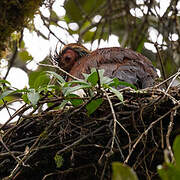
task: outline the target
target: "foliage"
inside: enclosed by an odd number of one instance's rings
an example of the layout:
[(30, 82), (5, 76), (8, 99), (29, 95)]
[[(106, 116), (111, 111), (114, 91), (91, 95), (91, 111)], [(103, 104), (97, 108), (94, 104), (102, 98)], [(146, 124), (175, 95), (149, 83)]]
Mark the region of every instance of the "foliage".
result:
[(60, 168), (63, 164), (63, 160), (62, 156), (61, 156), (57, 154), (56, 154), (54, 158), (55, 161), (58, 168)]
[[(67, 103), (71, 102), (74, 107), (78, 106), (86, 102), (79, 96), (75, 94), (74, 94), (77, 90), (81, 90), (87, 93), (86, 94), (86, 95), (90, 101), (86, 106), (88, 114), (90, 115), (91, 114), (102, 104), (103, 100), (102, 96), (103, 96), (104, 91), (108, 90), (116, 95), (119, 99), (119, 100), (123, 102), (123, 94), (113, 87), (119, 87), (121, 85), (125, 86), (124, 85), (133, 87), (131, 84), (119, 81), (116, 79), (111, 79), (102, 75), (104, 74), (104, 70), (97, 70), (93, 68), (90, 74), (84, 74), (85, 78), (84, 80), (77, 80), (66, 82), (61, 76), (56, 73), (52, 71), (49, 71), (41, 73), (36, 78), (36, 79), (30, 88), (25, 88), (21, 90), (11, 87), (9, 82), (5, 80), (1, 80), (1, 82), (3, 89), (2, 88), (3, 91), (0, 97), (0, 100), (8, 96), (13, 94), (20, 93), (22, 94), (22, 98), (24, 102), (30, 104), (35, 108), (38, 103), (38, 101), (44, 97), (45, 96), (52, 97), (52, 94), (58, 91), (63, 93), (64, 98), (63, 105), (61, 103), (61, 107), (62, 107), (66, 105)], [(50, 76), (54, 77), (57, 81), (58, 84), (50, 84), (51, 78), (48, 77)], [(3, 84), (7, 85), (3, 87), (3, 85)], [(96, 100), (96, 97), (100, 97), (98, 98)]]
[[(78, 96), (73, 94), (73, 93), (78, 90), (82, 90), (83, 89), (87, 94), (88, 92), (89, 97), (93, 99), (93, 100), (88, 103), (86, 107), (89, 115), (91, 114), (102, 104), (103, 100), (104, 99), (100, 98), (94, 100), (93, 97), (99, 95), (94, 93), (95, 92), (104, 93), (102, 92), (108, 89), (108, 90), (116, 95), (119, 99), (119, 100), (123, 102), (123, 97), (122, 93), (121, 93), (112, 86), (117, 86), (122, 85), (122, 82), (117, 80), (118, 79), (111, 79), (102, 75), (104, 74), (104, 70), (97, 70), (93, 68), (91, 71), (91, 74), (84, 74), (85, 79), (77, 81), (78, 80), (67, 82), (64, 81), (61, 76), (60, 76), (54, 72), (47, 72), (55, 76), (56, 77), (63, 93), (65, 97), (67, 97), (71, 99), (73, 97), (77, 97)], [(76, 106), (81, 104), (83, 101), (77, 98), (78, 99), (73, 99), (73, 101), (71, 100), (72, 104)], [(132, 86), (131, 84), (127, 83), (125, 85), (128, 86)], [(72, 86), (75, 84), (77, 86)], [(123, 81), (123, 86), (124, 84), (124, 82)]]
[(122, 163), (118, 162), (113, 162), (112, 165), (113, 174), (112, 176), (112, 180), (126, 180), (124, 179), (129, 180), (138, 180), (136, 173), (133, 170), (133, 169)]
[(92, 114), (102, 103), (103, 101), (100, 97), (99, 99), (93, 100), (89, 103), (87, 104), (86, 108), (88, 112), (88, 115)]
[(165, 158), (165, 163), (164, 161), (163, 165), (159, 165), (158, 168), (158, 172), (160, 176), (162, 179), (163, 180), (179, 180), (180, 176), (180, 152), (179, 154), (180, 150), (180, 136), (178, 135), (175, 140), (173, 144), (173, 149), (174, 153), (175, 161), (176, 162), (172, 163), (171, 162), (168, 155), (169, 155), (169, 152), (167, 151), (164, 152)]

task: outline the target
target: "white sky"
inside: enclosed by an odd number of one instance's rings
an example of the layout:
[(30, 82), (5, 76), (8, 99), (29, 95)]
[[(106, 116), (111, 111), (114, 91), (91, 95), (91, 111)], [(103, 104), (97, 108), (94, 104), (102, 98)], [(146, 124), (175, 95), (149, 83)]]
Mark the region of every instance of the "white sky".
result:
[[(39, 36), (34, 32), (30, 32), (27, 28), (24, 31), (24, 38), (25, 45), (28, 51), (34, 58), (32, 62), (28, 64), (28, 68), (32, 69), (36, 69), (37, 67), (36, 63), (41, 61), (49, 54), (51, 49), (54, 50), (58, 41), (54, 36), (50, 35), (50, 40), (46, 40)], [(24, 87), (24, 86), (28, 86), (28, 77), (26, 73), (22, 70), (17, 68), (12, 68), (8, 76), (7, 80), (11, 82), (12, 86), (16, 87), (20, 89)], [(78, 35), (70, 36), (66, 31), (61, 28), (51, 25), (51, 29), (58, 37), (60, 39), (66, 43), (70, 43), (74, 42), (78, 39)], [(114, 35), (111, 35), (108, 41), (101, 40), (99, 47), (105, 47), (120, 46), (118, 41), (118, 37)], [(42, 32), (48, 38), (49, 33), (48, 29), (44, 26), (42, 21), (39, 15), (36, 15), (34, 21), (36, 28)], [(57, 14), (58, 16), (62, 17), (65, 15), (65, 11), (63, 7), (64, 0), (56, 0), (53, 9)], [(154, 42), (162, 43), (162, 35), (157, 32), (154, 28), (149, 28), (150, 40)], [(169, 4), (170, 0), (156, 0), (160, 2), (160, 9), (155, 10), (162, 16), (166, 10)], [(9, 116), (6, 110), (4, 109), (0, 111), (0, 123), (3, 123), (8, 120)], [(141, 10), (136, 9), (132, 9), (131, 14), (141, 18), (143, 14), (142, 11), (146, 13), (147, 9), (145, 8)], [(44, 16), (49, 17), (49, 12), (46, 7), (41, 7), (40, 9)], [(156, 52), (154, 45), (149, 43), (145, 43), (146, 48)], [(60, 21), (57, 23), (64, 28), (68, 28), (66, 22)], [(93, 44), (92, 49), (96, 49), (98, 46), (98, 40), (95, 40)], [(177, 40), (178, 36), (174, 33), (171, 38), (174, 40)], [(71, 24), (69, 28), (76, 28), (77, 24)], [(84, 44), (88, 49), (91, 47), (91, 43)], [(13, 105), (17, 108), (16, 109), (22, 105), (17, 103)], [(142, 0), (137, 0), (138, 3), (141, 4), (145, 1)], [(101, 17), (97, 16), (93, 19), (96, 21)], [(1, 74), (5, 74), (5, 72), (0, 72)], [(180, 2), (178, 7), (180, 10)], [(15, 74), (16, 78), (13, 78)]]

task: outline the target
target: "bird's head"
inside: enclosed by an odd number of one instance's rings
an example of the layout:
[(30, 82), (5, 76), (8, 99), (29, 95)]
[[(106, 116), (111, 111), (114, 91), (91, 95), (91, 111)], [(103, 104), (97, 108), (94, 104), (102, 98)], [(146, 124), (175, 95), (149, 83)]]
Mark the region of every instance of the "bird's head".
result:
[(61, 51), (56, 58), (56, 60), (58, 63), (59, 67), (60, 67), (68, 72), (70, 71), (76, 61), (77, 61), (82, 57), (87, 55), (91, 52), (90, 51), (80, 44), (76, 43), (70, 43), (72, 44), (65, 45)]

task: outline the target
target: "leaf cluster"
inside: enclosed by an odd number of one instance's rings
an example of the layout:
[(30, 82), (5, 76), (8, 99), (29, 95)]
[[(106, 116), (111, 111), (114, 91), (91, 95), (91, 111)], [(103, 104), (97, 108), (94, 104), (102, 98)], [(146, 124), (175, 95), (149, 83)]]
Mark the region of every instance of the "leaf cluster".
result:
[[(137, 89), (134, 85), (124, 82), (119, 81), (117, 78), (111, 79), (108, 77), (104, 76), (104, 70), (97, 70), (93, 68), (90, 74), (84, 74), (85, 79), (79, 80), (74, 80), (67, 82), (60, 75), (55, 72), (51, 71), (47, 71), (39, 74), (33, 83), (30, 83), (30, 88), (25, 88), (21, 90), (11, 87), (10, 83), (5, 80), (1, 80), (2, 93), (0, 96), (0, 100), (1, 100), (18, 93), (22, 95), (22, 100), (23, 98), (24, 103), (31, 104), (35, 109), (38, 104), (39, 100), (46, 98), (57, 98), (56, 93), (63, 97), (64, 101), (60, 106), (62, 109), (66, 104), (70, 103), (76, 107), (85, 103), (87, 111), (89, 115), (93, 113), (103, 102), (103, 95), (104, 91), (108, 91), (116, 95), (119, 99), (119, 100), (123, 102), (123, 94), (116, 89), (121, 86), (125, 86), (124, 87), (128, 86)], [(84, 97), (81, 95), (77, 95), (77, 91), (83, 91)], [(57, 82), (53, 84), (51, 82), (53, 78)], [(48, 104), (49, 106), (52, 104)]]

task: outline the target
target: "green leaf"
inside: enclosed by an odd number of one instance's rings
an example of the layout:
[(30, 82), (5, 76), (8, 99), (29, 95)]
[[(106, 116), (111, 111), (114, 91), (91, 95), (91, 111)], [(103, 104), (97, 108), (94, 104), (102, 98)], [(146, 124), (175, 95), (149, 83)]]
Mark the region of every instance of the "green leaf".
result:
[(7, 84), (11, 85), (11, 83), (9, 81), (5, 80), (0, 80), (0, 84)]
[(80, 90), (78, 89), (90, 88), (90, 86), (86, 84), (82, 85), (84, 84), (80, 85), (79, 85), (72, 87), (66, 87), (62, 89), (63, 92), (65, 96), (66, 96), (74, 92), (75, 91)]
[(46, 128), (40, 135), (41, 138), (46, 139), (48, 137), (48, 133)]
[(96, 111), (97, 108), (102, 104), (103, 100), (104, 99), (101, 98), (93, 100), (91, 102), (86, 105), (86, 108), (88, 112), (88, 115), (92, 114), (95, 110)]
[(159, 165), (157, 168), (157, 170), (162, 180), (179, 180), (180, 178), (180, 153), (179, 155), (180, 149), (180, 135), (178, 135), (175, 139), (173, 144), (173, 148), (175, 160), (175, 163), (171, 163), (168, 159), (167, 161), (168, 157), (167, 159), (169, 153), (168, 150), (164, 151), (165, 161), (163, 164), (164, 165)]
[[(18, 98), (12, 95), (9, 95), (3, 98), (3, 100), (2, 99), (0, 100), (0, 105), (4, 105), (4, 101), (6, 101), (6, 102), (10, 102)], [(3, 100), (5, 100), (3, 101)]]
[(31, 60), (34, 58), (30, 55), (29, 55), (28, 51), (20, 51), (18, 54), (21, 60), (26, 61)]
[(63, 160), (62, 156), (61, 156), (57, 154), (56, 154), (54, 158), (57, 168), (60, 168), (63, 164), (64, 160)]
[(136, 51), (141, 53), (143, 49), (145, 41), (146, 43), (147, 41), (147, 39), (145, 35), (138, 45), (137, 49), (136, 50)]
[[(95, 32), (87, 31), (83, 36), (84, 43), (85, 42), (91, 42), (91, 39), (92, 41), (94, 34), (95, 36)], [(97, 38), (98, 37), (94, 38), (97, 39)]]
[(116, 88), (119, 86), (131, 87), (132, 88), (136, 90), (137, 90), (137, 87), (134, 85), (127, 82), (121, 81), (120, 82), (118, 78), (114, 78), (112, 83), (109, 84), (109, 86), (113, 87), (114, 86)]
[(10, 90), (6, 90), (8, 91), (4, 91), (0, 96), (0, 100), (9, 95), (15, 92), (16, 91)]
[(76, 80), (72, 80), (74, 81), (65, 82), (70, 85), (74, 84), (85, 85), (90, 85), (88, 83), (83, 80), (82, 81), (80, 80), (81, 81)]
[[(58, 16), (55, 11), (54, 12), (51, 8), (50, 13), (50, 21), (51, 19), (50, 24), (52, 25), (56, 25), (58, 24), (55, 24), (60, 20)], [(56, 23), (55, 23), (55, 22), (56, 22)]]
[(27, 89), (21, 89), (23, 90), (16, 89), (18, 90), (7, 90), (3, 92), (0, 96), (0, 100), (9, 95), (17, 93), (27, 92)]
[(28, 104), (29, 102), (27, 95), (27, 93), (22, 95), (22, 100), (23, 98), (24, 102)]
[(48, 85), (44, 87), (38, 89), (38, 92), (40, 92), (44, 91), (46, 94), (47, 91), (56, 92), (56, 93), (61, 91), (61, 89), (59, 85)]
[(91, 13), (92, 12), (96, 10), (94, 9), (96, 9), (101, 5), (104, 3), (102, 2), (106, 3), (106, 1), (104, 0), (92, 0), (90, 1), (85, 1), (81, 4), (83, 4), (83, 8), (87, 13)]
[(167, 172), (168, 171), (165, 171), (162, 165), (158, 165), (157, 168), (158, 173), (162, 180), (169, 180), (169, 178)]
[(98, 74), (95, 70), (95, 72), (92, 72), (87, 79), (87, 81), (91, 83), (92, 86), (95, 86), (97, 84), (99, 77), (98, 79)]
[(43, 73), (40, 73), (36, 79), (35, 79), (33, 87), (35, 87), (33, 88), (37, 90), (43, 87), (46, 87), (49, 83), (50, 79), (45, 72), (41, 72)]
[(34, 71), (36, 72), (31, 72), (29, 75), (29, 82), (30, 88), (37, 89), (40, 87), (43, 87), (48, 85), (50, 80), (49, 76), (47, 75), (45, 71)]
[(73, 106), (77, 107), (78, 106), (82, 104), (83, 104), (83, 100), (81, 99), (73, 99), (75, 96), (75, 98), (80, 96), (76, 95), (77, 94), (69, 94), (67, 97), (67, 99), (69, 99)]
[[(104, 3), (107, 1), (103, 0), (97, 0), (99, 1), (95, 0), (88, 1), (82, 0), (78, 0), (79, 4), (76, 3), (76, 1), (68, 0), (66, 0), (64, 4), (64, 8), (66, 9), (66, 13), (69, 18), (70, 18), (72, 22), (79, 22), (83, 20), (82, 12), (82, 8), (86, 15), (87, 15), (92, 12), (96, 10), (99, 6), (101, 6), (104, 1)], [(78, 5), (80, 4), (81, 6)]]
[(138, 180), (138, 178), (136, 174), (133, 170), (133, 169), (126, 165), (119, 162), (113, 162), (112, 165), (113, 174), (112, 176), (112, 180)]
[[(0, 100), (12, 94), (18, 93), (27, 92), (27, 89), (23, 89), (21, 90), (8, 90), (3, 92), (0, 96)], [(12, 99), (12, 98), (11, 97), (11, 99)]]
[(180, 135), (178, 135), (175, 139), (173, 145), (173, 149), (176, 162), (176, 166), (180, 172)]
[(24, 49), (25, 47), (25, 42), (22, 40), (20, 44), (20, 48)]
[(68, 100), (63, 100), (59, 107), (59, 109), (61, 109), (65, 107), (65, 106), (68, 102)]
[(157, 169), (160, 176), (162, 180), (179, 180), (180, 178), (180, 173), (179, 169), (177, 169), (174, 165), (170, 164), (168, 164), (164, 163), (163, 166), (159, 165)]
[(70, 18), (66, 15), (65, 15), (62, 20), (64, 20), (67, 24), (71, 22)]
[(79, 8), (74, 1), (65, 1), (64, 7), (65, 7), (67, 13), (66, 13), (69, 19), (73, 22), (73, 21), (77, 22), (81, 20), (82, 18), (81, 12)]
[(112, 79), (106, 76), (104, 76), (104, 75), (105, 70), (103, 69), (99, 69), (101, 70), (98, 70), (100, 81), (101, 86), (102, 85), (104, 84), (108, 84), (113, 81), (112, 80)]
[(36, 79), (42, 72), (43, 71), (32, 71), (34, 72), (29, 73), (29, 84), (30, 88), (34, 88), (34, 83)]
[(86, 82), (89, 76), (89, 74), (83, 73), (82, 73), (84, 77), (84, 78)]
[(46, 72), (52, 75), (61, 83), (65, 83), (65, 81), (62, 76), (61, 76), (58, 74), (52, 71), (48, 71)]
[(24, 92), (28, 92), (30, 91), (26, 88), (22, 89), (18, 89), (13, 92), (16, 93), (20, 93)]
[(36, 89), (31, 89), (30, 92), (27, 93), (27, 96), (29, 100), (32, 104), (34, 106), (35, 106), (40, 98), (40, 97), (39, 93), (34, 90)]
[(172, 180), (170, 179), (175, 180), (177, 180), (173, 178), (175, 177), (173, 177), (175, 174), (176, 173), (174, 168), (170, 165), (162, 165), (164, 166), (159, 165), (157, 169), (160, 176), (162, 180)]
[(120, 92), (116, 89), (112, 87), (109, 87), (109, 90), (115, 94), (119, 99), (119, 100), (123, 102), (123, 96), (121, 92)]

